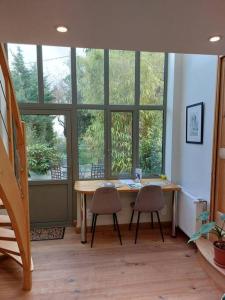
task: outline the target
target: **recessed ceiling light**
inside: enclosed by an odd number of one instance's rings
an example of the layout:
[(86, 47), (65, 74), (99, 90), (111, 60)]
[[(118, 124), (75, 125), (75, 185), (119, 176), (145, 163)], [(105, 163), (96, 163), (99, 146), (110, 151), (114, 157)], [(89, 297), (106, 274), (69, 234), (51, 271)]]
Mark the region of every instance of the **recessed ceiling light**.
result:
[(222, 37), (220, 36), (213, 36), (209, 38), (209, 41), (213, 43), (216, 42), (220, 41)]
[(58, 32), (63, 33), (64, 33), (68, 31), (68, 27), (64, 26), (57, 26), (56, 29)]

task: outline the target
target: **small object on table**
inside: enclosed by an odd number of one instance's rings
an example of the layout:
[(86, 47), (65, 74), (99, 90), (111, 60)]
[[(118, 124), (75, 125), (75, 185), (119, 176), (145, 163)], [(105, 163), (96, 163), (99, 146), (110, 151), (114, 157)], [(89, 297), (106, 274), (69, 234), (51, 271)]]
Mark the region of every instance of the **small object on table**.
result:
[(140, 168), (136, 168), (135, 171), (135, 182), (140, 183), (140, 181), (142, 178), (142, 169)]
[(103, 187), (115, 187), (115, 184), (111, 182), (103, 182), (105, 183), (101, 183), (100, 186)]
[(134, 189), (140, 189), (142, 186), (142, 184), (138, 182), (132, 184), (128, 184), (129, 188)]

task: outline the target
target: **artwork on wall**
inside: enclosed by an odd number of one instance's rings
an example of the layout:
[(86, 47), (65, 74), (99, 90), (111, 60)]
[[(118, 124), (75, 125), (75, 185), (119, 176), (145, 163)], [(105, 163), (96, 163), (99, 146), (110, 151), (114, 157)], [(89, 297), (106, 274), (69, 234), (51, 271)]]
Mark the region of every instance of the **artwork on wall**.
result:
[(201, 102), (196, 104), (190, 105), (186, 107), (186, 143), (201, 144), (203, 144), (203, 138), (204, 118), (204, 104), (205, 103)]

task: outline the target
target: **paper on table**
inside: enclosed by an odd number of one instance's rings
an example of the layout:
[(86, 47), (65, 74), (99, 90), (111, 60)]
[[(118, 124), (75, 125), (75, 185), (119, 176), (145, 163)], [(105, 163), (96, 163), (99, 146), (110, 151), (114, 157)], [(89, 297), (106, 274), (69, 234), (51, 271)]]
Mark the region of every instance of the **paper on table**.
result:
[(144, 186), (149, 185), (153, 185), (162, 186), (167, 184), (166, 180), (165, 182), (163, 181), (154, 181), (152, 182), (146, 182), (144, 185)]
[(99, 186), (102, 187), (112, 187), (119, 188), (123, 186), (123, 184), (117, 183), (113, 184), (115, 183), (107, 182), (102, 182), (104, 183), (100, 183)]
[(135, 183), (134, 180), (130, 179), (122, 179), (119, 181), (123, 184), (129, 185), (130, 184), (134, 184)]

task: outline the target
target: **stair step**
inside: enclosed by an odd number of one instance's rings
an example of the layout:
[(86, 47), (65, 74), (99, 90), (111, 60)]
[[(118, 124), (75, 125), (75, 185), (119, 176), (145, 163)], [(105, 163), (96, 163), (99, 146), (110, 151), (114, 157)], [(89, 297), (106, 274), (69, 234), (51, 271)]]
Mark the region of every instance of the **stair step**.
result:
[(14, 231), (10, 229), (2, 227), (0, 227), (0, 240), (16, 241), (14, 240), (16, 240)]
[(4, 209), (5, 207), (1, 199), (0, 200), (0, 209)]
[(7, 254), (9, 253), (11, 254), (20, 256), (20, 253), (17, 242), (15, 241), (8, 241), (0, 240), (0, 252), (7, 253)]
[(18, 256), (10, 253), (6, 253), (6, 255), (10, 257), (14, 260), (20, 265), (23, 266), (23, 265), (22, 261), (21, 256)]
[(0, 215), (0, 226), (11, 226), (11, 221), (8, 215)]
[[(23, 266), (22, 260), (21, 256), (19, 256), (9, 253), (5, 253), (7, 254), (3, 254), (9, 256), (10, 257), (14, 260), (19, 264), (22, 266)], [(31, 257), (31, 271), (35, 270), (34, 269), (33, 261)]]

